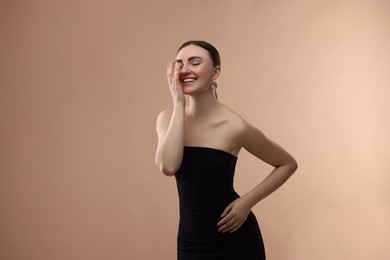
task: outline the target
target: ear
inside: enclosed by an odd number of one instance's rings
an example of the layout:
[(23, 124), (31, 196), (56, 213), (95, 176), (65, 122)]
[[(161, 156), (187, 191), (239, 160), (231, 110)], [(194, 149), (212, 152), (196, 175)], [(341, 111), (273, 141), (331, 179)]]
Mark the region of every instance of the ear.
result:
[(220, 66), (216, 66), (214, 69), (213, 75), (212, 77), (213, 81), (217, 79), (219, 76), (221, 72), (221, 68)]

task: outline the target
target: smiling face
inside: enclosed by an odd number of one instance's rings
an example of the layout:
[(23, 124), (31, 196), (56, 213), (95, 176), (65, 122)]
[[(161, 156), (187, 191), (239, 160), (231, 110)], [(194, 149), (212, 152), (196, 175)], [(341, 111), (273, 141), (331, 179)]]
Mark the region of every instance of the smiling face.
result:
[(210, 90), (211, 83), (214, 79), (215, 81), (219, 75), (220, 71), (220, 66), (214, 67), (213, 63), (207, 50), (195, 45), (190, 45), (185, 47), (179, 51), (176, 58), (176, 62), (181, 65), (179, 76), (179, 80), (185, 94), (194, 94), (200, 91)]

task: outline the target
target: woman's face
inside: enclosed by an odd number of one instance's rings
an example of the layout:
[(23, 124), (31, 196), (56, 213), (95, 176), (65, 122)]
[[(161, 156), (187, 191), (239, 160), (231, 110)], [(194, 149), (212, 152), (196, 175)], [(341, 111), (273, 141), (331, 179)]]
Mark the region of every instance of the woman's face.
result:
[(215, 68), (207, 50), (195, 45), (189, 45), (180, 50), (177, 55), (176, 61), (180, 67), (179, 76), (179, 80), (185, 94), (191, 94), (200, 91), (210, 89), (211, 82), (217, 78), (220, 70), (219, 66)]

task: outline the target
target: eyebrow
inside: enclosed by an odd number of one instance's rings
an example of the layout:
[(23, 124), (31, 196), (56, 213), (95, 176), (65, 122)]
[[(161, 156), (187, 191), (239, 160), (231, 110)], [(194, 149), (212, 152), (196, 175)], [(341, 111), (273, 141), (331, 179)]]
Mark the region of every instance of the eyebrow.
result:
[[(192, 56), (188, 58), (187, 61), (191, 61), (197, 59), (203, 60), (201, 57), (197, 56)], [(183, 62), (183, 60), (182, 59), (179, 59), (175, 60), (175, 62)]]

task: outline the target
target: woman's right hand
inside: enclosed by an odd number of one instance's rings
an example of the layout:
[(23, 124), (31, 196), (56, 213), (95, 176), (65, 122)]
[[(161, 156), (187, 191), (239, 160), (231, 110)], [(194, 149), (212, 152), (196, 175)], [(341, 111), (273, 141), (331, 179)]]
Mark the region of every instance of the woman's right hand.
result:
[(172, 61), (168, 64), (167, 71), (167, 77), (170, 90), (173, 99), (174, 105), (181, 104), (185, 104), (186, 100), (181, 86), (179, 80), (179, 74), (181, 66), (182, 65), (178, 62)]

